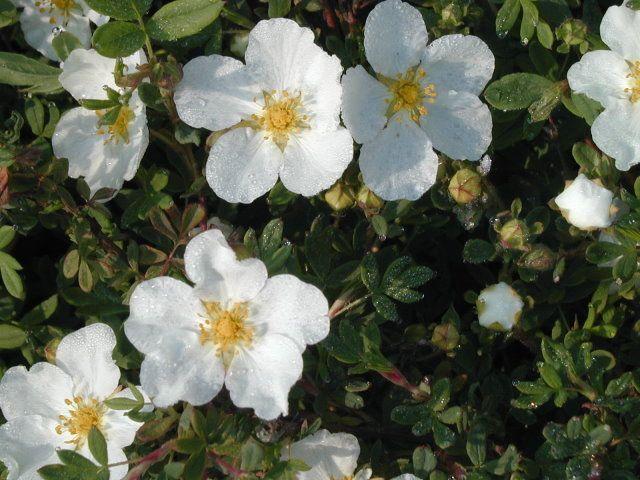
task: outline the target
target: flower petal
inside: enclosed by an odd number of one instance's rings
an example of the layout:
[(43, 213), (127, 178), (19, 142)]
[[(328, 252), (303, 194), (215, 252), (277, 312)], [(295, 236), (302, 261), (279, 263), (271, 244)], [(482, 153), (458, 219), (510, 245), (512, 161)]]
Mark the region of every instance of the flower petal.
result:
[(113, 351), (116, 345), (116, 335), (110, 327), (102, 323), (96, 323), (80, 329), (65, 336), (61, 341), (56, 352), (56, 364), (72, 378), (74, 383), (74, 393), (87, 396), (103, 399), (111, 395), (119, 385), (120, 371), (112, 357)]
[(198, 325), (205, 312), (199, 297), (195, 294), (194, 289), (185, 283), (170, 277), (157, 277), (141, 283), (133, 291), (130, 301), (130, 315), (124, 324), (125, 333), (130, 342), (141, 352), (147, 354), (156, 352), (160, 353), (164, 348), (164, 344), (174, 338), (181, 338), (187, 341), (199, 333)]
[(425, 24), (421, 14), (416, 8), (400, 0), (384, 0), (375, 7), (369, 14), (365, 23), (364, 42), (366, 57), (376, 73), (389, 77), (393, 77), (404, 72), (411, 67), (417, 66), (427, 44), (428, 36)]
[(0, 459), (5, 465), (9, 472), (7, 480), (42, 480), (37, 470), (45, 465), (60, 463), (55, 449), (63, 445), (64, 437), (56, 434), (55, 429), (57, 424), (54, 420), (36, 415), (28, 416), (21, 416), (11, 420), (0, 427)]
[(611, 6), (604, 15), (600, 27), (600, 33), (603, 41), (614, 51), (620, 54), (625, 60), (632, 61), (637, 61), (640, 57), (640, 12), (631, 9), (625, 6)]
[(165, 408), (176, 403), (181, 400), (186, 401), (194, 405), (201, 405), (210, 402), (220, 390), (224, 381), (224, 367), (220, 357), (216, 354), (215, 349), (201, 345), (197, 334), (190, 333), (176, 337), (170, 337), (163, 340), (162, 350), (158, 350), (146, 355), (141, 367), (140, 376), (141, 384), (156, 406)]
[(435, 103), (428, 105), (429, 114), (421, 119), (421, 125), (435, 148), (453, 159), (479, 160), (490, 145), (492, 136), (492, 118), (488, 107), (473, 93), (449, 91), (447, 92), (439, 92)]
[(281, 460), (295, 459), (301, 460), (309, 466), (310, 470), (297, 472), (297, 480), (320, 480), (346, 478), (352, 477), (357, 467), (357, 463), (360, 452), (360, 448), (357, 438), (353, 435), (346, 433), (337, 433), (333, 434), (324, 429), (294, 443), (283, 450)]
[(342, 79), (343, 94), (342, 103), (342, 117), (345, 125), (349, 130), (356, 142), (362, 144), (371, 140), (383, 129), (387, 122), (386, 112), (389, 106), (385, 101), (390, 95), (389, 89), (366, 72), (363, 66), (359, 65), (354, 68), (348, 69)]
[[(117, 464), (109, 468), (110, 475), (109, 479), (121, 480), (125, 477), (129, 469), (129, 466), (127, 462), (127, 457), (122, 448), (110, 442), (110, 441), (107, 437), (107, 448), (108, 464)], [(78, 451), (82, 455), (97, 465), (99, 465), (99, 463), (92, 455), (87, 443), (86, 441)]]
[(307, 344), (314, 344), (324, 339), (329, 334), (328, 302), (323, 293), (316, 287), (300, 280), (293, 275), (283, 274), (269, 278), (261, 292), (250, 304), (250, 317), (252, 324), (259, 325), (258, 330), (263, 330), (269, 333), (277, 333), (288, 337), (295, 342), (302, 352)]
[(348, 131), (344, 127), (331, 132), (322, 132), (313, 129), (304, 131), (297, 135), (290, 138), (284, 152), (284, 161), (280, 173), (280, 177), (285, 187), (292, 192), (301, 194), (308, 197), (312, 196), (329, 187), (338, 180), (353, 158), (353, 141)]
[(257, 259), (252, 258), (238, 261), (235, 253), (229, 246), (221, 230), (209, 230), (194, 237), (187, 245), (184, 256), (187, 275), (196, 285), (195, 290), (199, 298), (215, 301), (226, 302), (243, 302), (253, 299), (263, 287), (267, 279), (267, 271), (264, 263)]
[(429, 44), (422, 57), (422, 66), (427, 73), (427, 81), (435, 83), (436, 89), (440, 86), (447, 90), (463, 91), (479, 95), (493, 75), (495, 64), (494, 55), (484, 41), (473, 35), (452, 34), (441, 37)]
[(297, 345), (287, 337), (280, 335), (268, 334), (255, 339), (250, 348), (240, 348), (231, 362), (225, 381), (232, 401), (238, 408), (253, 408), (257, 416), (265, 420), (271, 420), (276, 418), (281, 414), (288, 414), (288, 395), (291, 388), (301, 375), (303, 365), (301, 353)]
[(590, 230), (609, 227), (612, 223), (614, 218), (612, 214), (611, 209), (613, 198), (613, 193), (597, 183), (589, 179), (583, 174), (579, 174), (574, 181), (564, 189), (562, 193), (555, 198), (555, 202), (568, 222), (580, 229), (585, 230)]
[(186, 123), (196, 128), (206, 128), (213, 131), (218, 131), (230, 127), (260, 111), (260, 107), (256, 102), (257, 97), (262, 95), (243, 63), (233, 58), (217, 55), (196, 57), (185, 65), (183, 71), (183, 78), (176, 88), (175, 101), (179, 116)]
[(360, 153), (359, 162), (365, 184), (375, 193), (386, 200), (395, 200), (402, 199), (415, 200), (419, 198), (435, 183), (438, 166), (438, 159), (426, 134), (412, 121), (393, 117), (387, 127), (373, 140), (363, 145)]
[(44, 362), (35, 363), (28, 371), (24, 366), (12, 367), (6, 371), (0, 382), (0, 406), (5, 419), (12, 420), (27, 415), (38, 415), (52, 420), (57, 421), (61, 412), (68, 410), (64, 400), (73, 397), (73, 382), (71, 377), (61, 369), (54, 365)]
[(629, 77), (630, 70), (626, 61), (618, 54), (611, 51), (600, 50), (586, 53), (579, 62), (572, 65), (567, 74), (570, 87), (576, 92), (584, 94), (601, 103), (604, 107), (612, 106), (620, 100), (629, 100), (629, 94), (624, 90), (629, 87)]
[(231, 203), (250, 203), (271, 189), (276, 183), (283, 156), (281, 151), (271, 140), (265, 139), (261, 132), (257, 132), (249, 128), (237, 128), (226, 133), (219, 138), (211, 149), (206, 167), (206, 177), (210, 186), (219, 197)]
[(605, 109), (595, 120), (592, 126), (591, 131), (594, 142), (605, 153), (615, 159), (616, 168), (622, 171), (626, 171), (640, 162), (640, 103), (631, 104), (627, 99)]
[[(142, 423), (133, 420), (126, 415), (127, 411), (109, 409), (103, 417), (103, 426), (101, 430), (109, 444), (117, 447), (122, 448), (132, 444), (135, 438), (135, 434), (142, 425)], [(120, 397), (123, 395), (117, 395), (110, 398)]]

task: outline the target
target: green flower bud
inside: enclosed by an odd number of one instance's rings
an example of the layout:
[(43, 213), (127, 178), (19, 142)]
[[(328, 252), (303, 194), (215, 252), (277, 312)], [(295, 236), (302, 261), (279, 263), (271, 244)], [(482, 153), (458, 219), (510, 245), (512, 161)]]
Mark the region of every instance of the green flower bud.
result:
[(448, 189), (451, 196), (458, 204), (467, 204), (476, 200), (482, 195), (482, 187), (481, 176), (474, 170), (463, 168), (457, 172), (452, 178), (449, 184)]
[(503, 248), (509, 249), (522, 250), (527, 242), (528, 236), (528, 229), (523, 221), (516, 219), (512, 219), (505, 223), (499, 230), (499, 240)]
[(362, 186), (358, 192), (356, 198), (359, 204), (363, 206), (365, 209), (372, 210), (376, 211), (381, 209), (385, 202), (368, 188), (366, 186)]
[(524, 254), (518, 261), (518, 265), (522, 267), (538, 271), (545, 271), (550, 270), (554, 266), (556, 259), (555, 253), (548, 247), (542, 244), (533, 245), (530, 251)]
[(460, 340), (460, 336), (455, 326), (449, 323), (441, 325), (437, 325), (434, 330), (432, 335), (431, 342), (439, 348), (445, 351), (450, 351), (454, 349), (458, 346)]
[(46, 360), (50, 363), (55, 364), (56, 362), (56, 354), (58, 346), (61, 340), (60, 338), (55, 338), (50, 340), (45, 347), (44, 351)]
[(338, 211), (351, 207), (354, 203), (354, 198), (350, 188), (338, 180), (330, 189), (325, 192), (324, 197), (325, 200), (333, 210)]

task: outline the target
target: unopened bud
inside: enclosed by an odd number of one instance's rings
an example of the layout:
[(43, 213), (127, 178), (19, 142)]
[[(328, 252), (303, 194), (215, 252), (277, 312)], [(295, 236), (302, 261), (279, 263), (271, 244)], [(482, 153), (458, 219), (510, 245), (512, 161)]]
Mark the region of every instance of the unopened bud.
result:
[(436, 326), (433, 332), (431, 340), (434, 345), (445, 351), (450, 351), (454, 349), (458, 346), (460, 340), (460, 336), (455, 326), (449, 323)]
[(44, 349), (45, 357), (49, 363), (56, 364), (56, 354), (58, 346), (61, 340), (60, 338), (55, 338), (48, 342)]
[(533, 245), (530, 251), (524, 254), (518, 261), (518, 266), (538, 271), (546, 271), (552, 269), (555, 263), (556, 255), (548, 246), (541, 244)]
[(457, 172), (452, 178), (449, 184), (448, 189), (451, 196), (458, 204), (467, 204), (472, 202), (479, 198), (482, 194), (482, 189), (481, 176), (474, 170), (463, 168)]
[(325, 192), (324, 197), (325, 200), (333, 210), (338, 211), (351, 207), (354, 203), (354, 198), (350, 188), (338, 180), (330, 189)]
[(514, 249), (518, 250), (522, 249), (527, 242), (528, 234), (528, 229), (523, 221), (516, 219), (512, 219), (505, 223), (499, 230), (499, 240), (503, 248), (510, 249)]
[(479, 322), (483, 327), (498, 331), (503, 331), (510, 330), (514, 325), (518, 323), (524, 304), (518, 293), (510, 286), (504, 282), (500, 282), (484, 289), (479, 295), (476, 302)]
[(366, 186), (362, 186), (358, 192), (356, 198), (359, 204), (365, 208), (369, 210), (380, 210), (384, 204), (384, 201), (374, 193), (368, 188)]

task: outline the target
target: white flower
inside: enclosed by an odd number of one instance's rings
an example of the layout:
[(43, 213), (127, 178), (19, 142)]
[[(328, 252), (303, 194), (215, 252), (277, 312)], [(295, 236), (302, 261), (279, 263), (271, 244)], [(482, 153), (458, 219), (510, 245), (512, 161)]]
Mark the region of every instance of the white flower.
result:
[[(109, 464), (126, 461), (126, 457), (122, 449), (132, 443), (136, 432), (142, 424), (131, 420), (123, 411), (110, 409), (103, 402), (107, 399), (122, 397), (134, 398), (130, 389), (118, 390), (120, 371), (111, 356), (116, 343), (115, 333), (105, 324), (96, 323), (73, 332), (62, 339), (56, 351), (56, 365), (44, 362), (37, 363), (28, 370), (23, 366), (13, 367), (6, 371), (0, 382), (0, 406), (7, 423), (0, 427), (0, 460), (4, 462), (9, 472), (8, 480), (34, 480), (41, 479), (36, 470), (45, 465), (60, 463), (55, 449), (73, 449), (89, 459), (93, 459), (87, 445), (87, 436), (93, 426), (98, 428), (107, 441)], [(129, 467), (125, 464), (110, 468), (111, 478), (120, 480), (127, 472)]]
[(579, 174), (577, 178), (567, 186), (562, 193), (554, 199), (562, 214), (569, 223), (582, 230), (590, 230), (609, 227), (615, 219), (613, 199), (613, 193), (595, 182), (590, 180), (583, 174)]
[[(57, 124), (52, 140), (54, 154), (59, 158), (67, 158), (69, 162), (69, 176), (74, 178), (83, 177), (90, 188), (92, 195), (101, 188), (120, 189), (125, 181), (133, 178), (149, 143), (149, 133), (146, 121), (146, 109), (139, 97), (137, 91), (134, 91), (127, 105), (122, 106), (116, 120), (112, 125), (103, 126), (98, 123), (105, 112), (91, 110), (81, 107), (74, 108), (66, 112)], [(76, 100), (95, 99), (108, 99), (104, 85), (118, 91), (123, 91), (115, 85), (114, 72), (116, 60), (101, 56), (94, 50), (75, 49), (63, 64), (63, 71), (60, 76), (60, 83)], [(143, 51), (123, 59), (130, 73), (134, 71), (136, 66), (147, 62)]]
[(185, 64), (183, 79), (176, 89), (175, 100), (180, 119), (194, 127), (224, 132), (211, 148), (206, 169), (206, 177), (215, 194), (227, 201), (249, 203), (271, 189), (279, 177), (288, 190), (307, 196), (312, 196), (329, 187), (341, 176), (353, 157), (353, 143), (349, 132), (339, 124), (341, 94), (340, 77), (342, 69), (339, 59), (326, 53), (315, 44), (312, 30), (300, 27), (293, 20), (279, 19), (260, 21), (250, 33), (245, 56), (246, 65), (232, 58), (216, 55), (198, 57)]
[(478, 297), (476, 304), (478, 313), (479, 322), (483, 327), (501, 331), (510, 330), (519, 320), (524, 305), (522, 299), (514, 289), (504, 282), (492, 285), (482, 290)]
[[(367, 480), (372, 476), (371, 468), (363, 468), (355, 474), (360, 453), (360, 447), (356, 437), (347, 433), (337, 433), (333, 434), (323, 429), (292, 444), (284, 449), (281, 456), (281, 460), (288, 460), (293, 459), (302, 461), (311, 469), (297, 473), (297, 480)], [(419, 478), (411, 474), (403, 474), (390, 480), (420, 480)]]
[(91, 10), (83, 0), (12, 0), (17, 7), (23, 7), (20, 19), (21, 26), (26, 42), (43, 55), (54, 61), (60, 60), (52, 45), (52, 41), (59, 32), (64, 31), (74, 35), (83, 47), (88, 48), (91, 43), (91, 34), (90, 21), (100, 26), (110, 19)]
[(625, 171), (640, 161), (640, 33), (640, 11), (635, 11), (625, 6), (612, 6), (606, 11), (600, 26), (601, 37), (611, 50), (598, 50), (585, 54), (580, 61), (572, 66), (568, 72), (567, 78), (572, 89), (601, 103), (605, 110), (595, 120), (591, 128), (592, 137), (596, 145), (608, 155), (614, 158), (618, 169)]
[(320, 290), (287, 274), (267, 278), (266, 266), (258, 259), (238, 260), (220, 230), (211, 230), (198, 235), (188, 243), (184, 256), (186, 272), (194, 287), (170, 277), (160, 277), (140, 283), (133, 292), (130, 303), (130, 317), (125, 323), (126, 335), (136, 348), (146, 355), (142, 364), (140, 376), (143, 387), (157, 406), (165, 407), (183, 400), (195, 405), (207, 404), (226, 385), (235, 406), (253, 408), (259, 417), (270, 420), (288, 412), (288, 392), (302, 373), (302, 353), (308, 344), (314, 344), (325, 338), (329, 331), (328, 302)]
[(342, 117), (356, 142), (363, 144), (359, 160), (365, 183), (379, 196), (388, 200), (405, 199), (416, 200), (435, 183), (439, 160), (433, 147), (454, 159), (479, 160), (491, 142), (492, 121), (489, 108), (477, 98), (493, 74), (494, 56), (484, 42), (475, 36), (448, 35), (435, 40), (427, 47), (427, 31), (420, 12), (409, 4), (398, 0), (385, 0), (375, 7), (366, 19), (364, 46), (367, 59), (378, 77), (371, 77), (362, 66), (348, 69), (342, 80), (343, 90)]

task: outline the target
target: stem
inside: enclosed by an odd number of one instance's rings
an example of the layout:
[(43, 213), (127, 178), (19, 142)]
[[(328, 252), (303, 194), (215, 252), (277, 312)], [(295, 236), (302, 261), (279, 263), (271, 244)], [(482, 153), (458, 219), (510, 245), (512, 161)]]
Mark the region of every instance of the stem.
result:
[(394, 366), (392, 370), (387, 372), (381, 371), (377, 372), (384, 378), (388, 380), (395, 385), (400, 387), (406, 390), (411, 393), (414, 398), (422, 400), (426, 400), (428, 398), (426, 394), (416, 386), (410, 383), (402, 373)]
[(356, 307), (361, 304), (369, 298), (372, 294), (368, 294), (354, 301), (350, 302), (345, 302), (345, 298), (339, 298), (334, 302), (329, 310), (329, 318), (332, 319)]
[(160, 461), (170, 452), (175, 449), (176, 439), (172, 439), (151, 453), (139, 459), (133, 460), (129, 462), (125, 462), (110, 464), (109, 467), (119, 465), (126, 463), (137, 463), (137, 466), (130, 470), (123, 480), (139, 480), (150, 466)]

